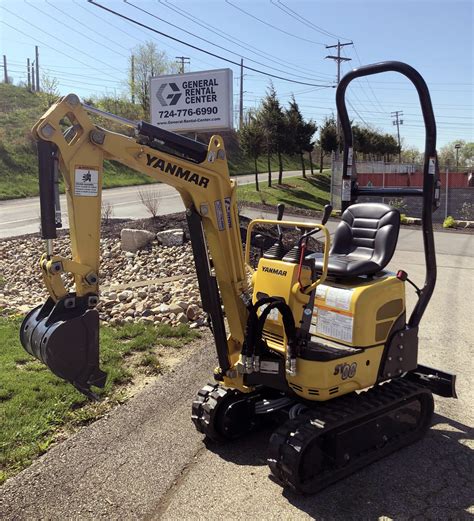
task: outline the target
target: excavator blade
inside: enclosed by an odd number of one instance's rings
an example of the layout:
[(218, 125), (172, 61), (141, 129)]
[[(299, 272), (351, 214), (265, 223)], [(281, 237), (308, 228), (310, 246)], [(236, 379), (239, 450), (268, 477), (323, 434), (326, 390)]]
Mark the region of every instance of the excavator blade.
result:
[(91, 390), (91, 386), (104, 387), (107, 375), (99, 368), (99, 317), (98, 312), (87, 305), (87, 297), (77, 297), (73, 295), (69, 295), (55, 303), (50, 297), (44, 304), (33, 309), (24, 319), (20, 331), (20, 341), (27, 352), (42, 362), (56, 375), (74, 385), (78, 390), (89, 398), (96, 399), (97, 397)]

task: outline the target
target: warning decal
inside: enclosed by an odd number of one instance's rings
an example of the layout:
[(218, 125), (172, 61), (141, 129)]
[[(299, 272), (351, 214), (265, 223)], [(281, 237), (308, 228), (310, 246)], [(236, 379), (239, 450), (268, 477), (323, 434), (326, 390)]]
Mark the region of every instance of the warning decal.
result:
[(429, 175), (435, 175), (436, 169), (436, 158), (434, 157), (430, 157), (429, 160), (429, 166), (428, 171)]
[(231, 216), (231, 198), (229, 197), (225, 197), (224, 200), (227, 218), (228, 225), (229, 229), (232, 227)]
[(350, 308), (353, 291), (353, 289), (345, 289), (333, 287), (329, 287), (326, 296), (326, 305), (332, 307), (345, 310), (349, 310)]
[(74, 184), (74, 196), (84, 196), (93, 197), (98, 195), (98, 182), (99, 174), (98, 170), (93, 169), (89, 169), (86, 167), (78, 167), (75, 169)]

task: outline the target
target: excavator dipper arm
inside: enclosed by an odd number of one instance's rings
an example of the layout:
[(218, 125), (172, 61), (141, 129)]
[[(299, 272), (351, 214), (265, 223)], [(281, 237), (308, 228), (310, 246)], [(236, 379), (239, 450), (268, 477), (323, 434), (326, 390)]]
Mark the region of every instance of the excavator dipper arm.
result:
[[(235, 195), (236, 185), (229, 175), (224, 144), (221, 137), (213, 135), (207, 148), (203, 145), (145, 123), (125, 122), (135, 127), (136, 139), (98, 127), (87, 112), (101, 112), (81, 104), (78, 96), (70, 94), (51, 107), (32, 129), (38, 144), (42, 234), (46, 242), (46, 251), (40, 262), (43, 277), (50, 296), (47, 303), (30, 312), (23, 323), (20, 336), (25, 349), (48, 365), (57, 375), (69, 381), (86, 394), (91, 394), (90, 385), (104, 386), (105, 378), (98, 365), (98, 313), (94, 308), (98, 302), (99, 284), (101, 203), (104, 160), (114, 160), (177, 189), (185, 205), (203, 305), (210, 317), (215, 338), (221, 379), (246, 391), (235, 368), (240, 353), (247, 316), (245, 303), (247, 280)], [(56, 226), (55, 189), (58, 169), (62, 176), (66, 190), (72, 259), (53, 254), (53, 240), (56, 236)], [(64, 272), (74, 276), (75, 293), (69, 292), (62, 281)], [(229, 335), (225, 330), (220, 298), (226, 311)], [(68, 120), (73, 125), (64, 131), (64, 120)], [(211, 270), (208, 253), (214, 262)]]

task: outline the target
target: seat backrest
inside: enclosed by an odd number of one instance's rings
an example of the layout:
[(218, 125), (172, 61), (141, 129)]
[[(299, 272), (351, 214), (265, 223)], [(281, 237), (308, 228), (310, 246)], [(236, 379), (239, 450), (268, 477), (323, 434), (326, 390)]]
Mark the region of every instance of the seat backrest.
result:
[(400, 225), (400, 215), (398, 210), (381, 203), (356, 203), (347, 208), (342, 215), (341, 222), (336, 229), (330, 254), (349, 255), (372, 261), (380, 265), (381, 270), (390, 262), (395, 250), (398, 238)]

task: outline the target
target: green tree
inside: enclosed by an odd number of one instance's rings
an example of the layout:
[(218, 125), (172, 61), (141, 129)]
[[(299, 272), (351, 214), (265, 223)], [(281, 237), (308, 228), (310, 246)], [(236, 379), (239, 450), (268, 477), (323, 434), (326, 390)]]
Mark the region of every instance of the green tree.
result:
[(474, 167), (474, 142), (466, 142), (465, 140), (459, 139), (460, 140), (452, 141), (441, 148), (438, 155), (440, 164), (445, 166), (449, 166), (453, 169), (456, 168), (457, 161), (456, 160), (456, 151), (455, 144), (460, 144), (461, 145), (458, 151), (459, 168), (470, 168)]
[(278, 183), (282, 184), (282, 174), (283, 170), (282, 157), (282, 153), (286, 145), (286, 137), (285, 133), (286, 125), (284, 114), (279, 101), (275, 90), (272, 84), (271, 84), (263, 101), (261, 108), (258, 113), (258, 121), (262, 129), (264, 137), (264, 145), (267, 156), (268, 172), (268, 187), (272, 186), (271, 157), (275, 152), (278, 156), (279, 162), (279, 178)]
[(136, 98), (142, 107), (145, 117), (148, 118), (150, 110), (150, 95), (149, 91), (150, 85), (150, 78), (164, 74), (172, 73), (177, 71), (177, 65), (169, 60), (165, 52), (159, 50), (154, 42), (149, 41), (139, 45), (132, 51), (134, 65), (132, 74), (132, 57), (130, 57), (129, 67), (128, 82), (130, 93), (132, 99)]
[(260, 155), (264, 152), (265, 146), (265, 136), (260, 124), (256, 119), (251, 118), (249, 122), (243, 125), (239, 132), (240, 145), (244, 153), (249, 157), (253, 158), (255, 169), (255, 180), (256, 190), (259, 191), (258, 168), (257, 162)]
[(320, 174), (323, 169), (323, 163), (324, 155), (331, 154), (332, 152), (337, 150), (338, 144), (337, 129), (336, 122), (334, 116), (326, 117), (320, 130), (319, 144), (320, 148)]
[(303, 175), (306, 179), (306, 173), (304, 159), (304, 152), (312, 148), (312, 138), (317, 129), (316, 124), (311, 120), (306, 122), (293, 95), (286, 113), (287, 126), (288, 132), (286, 132), (289, 147), (286, 151), (289, 153), (296, 153), (300, 155)]

